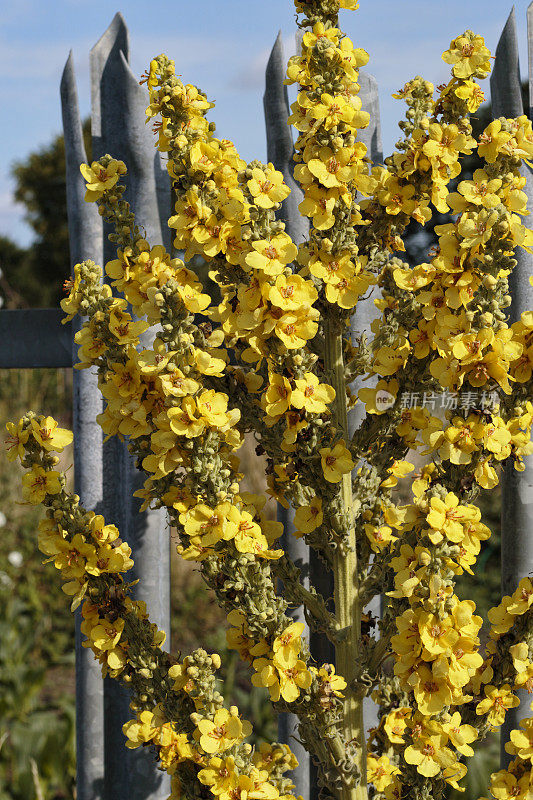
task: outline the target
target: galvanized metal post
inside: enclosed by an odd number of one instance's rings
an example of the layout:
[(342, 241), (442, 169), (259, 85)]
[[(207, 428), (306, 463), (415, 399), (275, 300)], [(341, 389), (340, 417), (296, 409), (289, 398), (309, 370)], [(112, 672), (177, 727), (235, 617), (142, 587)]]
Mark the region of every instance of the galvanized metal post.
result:
[[(163, 242), (159, 207), (164, 208), (165, 222), (170, 208), (170, 185), (167, 194), (161, 177), (159, 161), (155, 159), (153, 141), (144, 121), (148, 97), (145, 89), (140, 87), (128, 64), (129, 54), (128, 32), (122, 15), (116, 14), (110, 26), (91, 51), (91, 79), (93, 154), (95, 159), (106, 153), (124, 161), (128, 168), (127, 190), (124, 196), (130, 203), (138, 224), (143, 226), (151, 246)], [(139, 512), (140, 502), (131, 495), (142, 483), (142, 476), (124, 444), (114, 437), (104, 447), (104, 500), (109, 517), (117, 524), (123, 537), (132, 547), (135, 564), (135, 578), (140, 578), (135, 597), (146, 602), (152, 620), (170, 636), (170, 536), (163, 511)], [(129, 694), (114, 681), (106, 680), (104, 690), (105, 720), (105, 772), (106, 800), (165, 800), (170, 791), (170, 777), (156, 769), (155, 760), (149, 749), (125, 751), (122, 723), (132, 716), (129, 707)], [(108, 231), (104, 230), (104, 262), (115, 256), (115, 248), (107, 238)], [(142, 344), (149, 347), (149, 335)]]
[[(70, 254), (72, 266), (87, 258), (101, 263), (102, 255), (102, 221), (95, 206), (84, 202), (85, 189), (78, 167), (86, 158), (78, 102), (72, 52), (64, 68), (60, 87), (65, 147), (67, 200), (69, 231)], [(77, 800), (104, 800), (104, 702), (101, 669), (91, 650), (82, 647), (83, 636), (80, 630), (81, 614), (79, 608), (76, 614), (76, 710)], [(95, 419), (102, 410), (102, 398), (98, 389), (96, 370), (73, 371), (74, 460), (75, 490), (86, 508), (100, 512), (102, 508), (103, 494), (102, 446), (103, 434)], [(74, 364), (77, 359), (77, 347), (72, 340)], [(77, 320), (72, 333), (80, 326)]]
[[(516, 588), (520, 579), (533, 573), (533, 456), (525, 457), (526, 468), (522, 473), (515, 471), (512, 464), (507, 464), (502, 476), (501, 548), (501, 583), (503, 595), (510, 595)], [(496, 59), (491, 80), (492, 110), (494, 119), (503, 116), (511, 118), (524, 114), (521, 86), (515, 16), (513, 8), (502, 33), (496, 51)], [(511, 273), (509, 282), (512, 301), (510, 309), (510, 323), (519, 319), (523, 311), (533, 308), (533, 288), (529, 282), (529, 278), (533, 272), (533, 256), (519, 247), (515, 253), (517, 264)], [(519, 721), (530, 714), (530, 698), (525, 688), (517, 691), (521, 701), (518, 707), (507, 711), (506, 718), (501, 730), (501, 758), (502, 768), (506, 767), (512, 758), (504, 749), (505, 743), (509, 741), (510, 731), (519, 727)], [(533, 69), (533, 2), (527, 10), (530, 89), (530, 98), (533, 91), (532, 73)], [(524, 164), (521, 173), (527, 178), (524, 190), (528, 197), (527, 209), (533, 213), (533, 171)]]
[[(287, 122), (289, 111), (287, 89), (283, 82), (285, 77), (285, 63), (281, 33), (279, 32), (268, 61), (265, 77), (265, 92), (263, 97), (267, 144), (267, 159), (283, 174), (285, 182), (291, 189), (291, 194), (283, 201), (279, 216), (285, 223), (287, 232), (296, 244), (306, 240), (309, 229), (308, 220), (299, 213), (298, 204), (303, 200), (303, 193), (293, 177), (294, 164), (292, 160), (294, 149), (291, 130)], [(295, 784), (295, 792), (308, 800), (310, 793), (310, 758), (308, 753), (295, 737), (297, 730), (298, 719), (296, 715), (283, 713), (279, 715), (278, 726), (278, 734), (280, 741), (289, 744), (298, 761), (298, 766), (290, 775)], [(282, 547), (290, 559), (299, 566), (305, 584), (309, 585), (309, 549), (303, 539), (298, 539), (293, 536), (294, 526), (294, 511), (292, 507), (286, 509), (278, 503), (277, 517), (284, 525)], [(305, 634), (309, 639), (309, 630), (306, 624), (302, 606), (291, 611), (291, 616), (295, 622), (302, 622), (306, 625)]]
[[(362, 109), (370, 114), (369, 125), (364, 129), (358, 131), (358, 139), (366, 145), (368, 155), (371, 159), (373, 164), (383, 164), (383, 155), (378, 86), (375, 77), (360, 69), (359, 76), (360, 91), (359, 96), (362, 103)], [(366, 334), (367, 338), (371, 338), (371, 324), (378, 314), (374, 301), (375, 294), (371, 292), (358, 302), (355, 313), (351, 318), (350, 327), (351, 337), (354, 344), (361, 333)], [(363, 710), (365, 727), (365, 732), (378, 724), (378, 707), (370, 697), (365, 697)], [(365, 412), (364, 405), (359, 401), (348, 415), (349, 432), (351, 436), (362, 422)], [(370, 613), (375, 620), (381, 616), (381, 596), (376, 596), (365, 609), (365, 613)], [(359, 389), (371, 385), (368, 381), (364, 382), (360, 377), (354, 380), (350, 387), (353, 395), (357, 396)]]

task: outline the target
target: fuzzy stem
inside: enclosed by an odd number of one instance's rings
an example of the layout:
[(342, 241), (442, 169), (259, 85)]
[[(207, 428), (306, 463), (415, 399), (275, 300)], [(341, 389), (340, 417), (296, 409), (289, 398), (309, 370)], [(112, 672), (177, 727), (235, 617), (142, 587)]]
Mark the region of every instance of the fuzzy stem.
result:
[[(338, 627), (347, 632), (335, 646), (337, 672), (345, 678), (347, 685), (345, 692), (342, 738), (346, 744), (354, 740), (359, 744), (356, 757), (361, 776), (359, 786), (344, 786), (341, 795), (341, 800), (367, 800), (366, 763), (366, 745), (363, 715), (363, 696), (354, 683), (357, 677), (357, 664), (360, 653), (361, 617), (355, 536), (352, 485), (352, 475), (344, 474), (340, 489), (342, 507), (347, 520), (349, 535), (348, 547), (337, 549), (334, 559), (334, 588), (335, 610)], [(325, 368), (336, 394), (333, 410), (336, 426), (348, 443), (346, 392), (342, 347), (342, 333), (338, 324), (329, 316), (325, 322)]]

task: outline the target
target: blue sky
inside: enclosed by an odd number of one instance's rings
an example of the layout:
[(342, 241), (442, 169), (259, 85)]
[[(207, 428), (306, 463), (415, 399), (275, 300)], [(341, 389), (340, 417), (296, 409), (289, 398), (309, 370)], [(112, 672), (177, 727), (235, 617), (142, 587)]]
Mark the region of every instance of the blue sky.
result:
[[(210, 117), (216, 122), (218, 135), (234, 140), (243, 158), (266, 158), (262, 103), (265, 64), (278, 30), (282, 31), (286, 58), (295, 51), (293, 0), (116, 0), (116, 4), (107, 0), (17, 0), (8, 4), (4, 1), (0, 10), (0, 99), (4, 121), (1, 134), (3, 156), (0, 165), (0, 233), (24, 245), (31, 240), (31, 232), (23, 221), (23, 210), (13, 203), (9, 165), (46, 143), (60, 130), (59, 81), (69, 50), (73, 48), (82, 116), (89, 113), (89, 50), (109, 24), (116, 10), (122, 12), (129, 28), (132, 70), (140, 75), (153, 55), (164, 52), (174, 59), (184, 81), (197, 84), (217, 104)], [(341, 26), (357, 45), (366, 49), (371, 56), (367, 69), (378, 79), (385, 155), (391, 151), (398, 136), (397, 122), (404, 110), (401, 102), (389, 96), (417, 73), (437, 84), (448, 79), (449, 69), (439, 58), (452, 38), (469, 28), (482, 35), (493, 54), (512, 4), (497, 0), (400, 0), (360, 0), (360, 10), (341, 14)], [(522, 76), (527, 73), (526, 11), (529, 0), (519, 0), (515, 5), (519, 33)], [(483, 86), (488, 95), (488, 79)]]

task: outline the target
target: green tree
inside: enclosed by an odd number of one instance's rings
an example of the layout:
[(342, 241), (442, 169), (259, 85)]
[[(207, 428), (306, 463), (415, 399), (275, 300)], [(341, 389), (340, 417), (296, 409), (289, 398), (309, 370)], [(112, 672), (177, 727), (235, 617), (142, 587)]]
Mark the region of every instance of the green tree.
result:
[[(62, 296), (62, 284), (70, 273), (70, 264), (66, 198), (64, 138), (58, 134), (50, 143), (31, 153), (23, 160), (16, 162), (11, 169), (16, 185), (14, 199), (26, 208), (25, 218), (35, 233), (34, 241), (26, 250), (22, 250), (5, 237), (0, 237), (0, 263), (3, 273), (0, 289), (8, 306), (13, 307), (19, 306), (42, 307), (57, 306)], [(91, 153), (90, 120), (86, 120), (83, 125), (84, 138), (87, 155), (90, 161)]]

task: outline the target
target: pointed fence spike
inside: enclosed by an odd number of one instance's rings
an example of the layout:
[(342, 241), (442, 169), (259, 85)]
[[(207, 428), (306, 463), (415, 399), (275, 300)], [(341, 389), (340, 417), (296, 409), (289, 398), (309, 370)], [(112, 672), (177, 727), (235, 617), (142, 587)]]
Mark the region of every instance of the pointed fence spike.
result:
[(494, 66), (490, 80), (492, 111), (494, 119), (501, 117), (512, 118), (519, 116), (523, 113), (523, 106), (519, 62), (518, 42), (517, 37), (515, 12), (513, 6), (501, 35), (496, 50)]
[[(104, 696), (101, 669), (91, 650), (81, 645), (85, 637), (80, 631), (81, 613), (78, 608), (75, 617), (76, 687), (76, 782), (78, 800), (104, 800)], [(65, 148), (67, 203), (71, 265), (89, 258), (101, 264), (102, 255), (102, 220), (95, 205), (84, 202), (85, 186), (78, 166), (87, 160), (79, 111), (74, 66), (71, 50), (62, 75), (60, 88)], [(96, 371), (92, 370), (73, 371), (74, 458), (75, 490), (84, 506), (89, 510), (100, 511), (103, 497), (102, 432), (95, 419), (102, 410), (102, 398), (98, 388)], [(77, 359), (77, 346), (73, 345), (75, 363)], [(77, 319), (72, 333), (81, 326)]]
[[(267, 146), (267, 160), (273, 164), (275, 168), (283, 174), (284, 180), (291, 190), (290, 195), (284, 200), (278, 217), (285, 222), (287, 232), (297, 245), (307, 237), (309, 228), (308, 221), (298, 212), (298, 205), (304, 197), (293, 176), (294, 163), (293, 158), (294, 148), (291, 130), (288, 124), (289, 108), (287, 88), (284, 84), (285, 70), (282, 36), (280, 31), (273, 46), (267, 65), (265, 75), (265, 90), (263, 98)], [(294, 737), (298, 735), (298, 717), (293, 714), (281, 713), (278, 718), (278, 735), (281, 742), (288, 744), (298, 760), (298, 767), (289, 774), (295, 785), (295, 793), (307, 799), (310, 793), (310, 757), (306, 750)], [(283, 548), (288, 557), (300, 567), (305, 585), (309, 584), (309, 549), (303, 539), (294, 538), (294, 508), (285, 509), (278, 503), (277, 519), (285, 525), (282, 540)], [(294, 621), (303, 622), (305, 626), (305, 634), (309, 639), (309, 632), (301, 605), (290, 613)]]
[(532, 113), (533, 105), (533, 3), (530, 3), (527, 9), (526, 15), (527, 19), (527, 55), (528, 67), (529, 89), (529, 119), (533, 119)]
[[(154, 168), (155, 149), (150, 130), (144, 123), (147, 98), (146, 90), (139, 85), (128, 64), (129, 48), (127, 27), (122, 16), (117, 13), (108, 29), (91, 51), (91, 80), (93, 144), (95, 159), (106, 153), (125, 162), (128, 168), (124, 198), (130, 203), (138, 225), (144, 228), (151, 245), (161, 244), (162, 237)], [(140, 501), (131, 494), (142, 486), (143, 479), (125, 445), (114, 437), (105, 444), (104, 461), (104, 499), (107, 517), (119, 527), (123, 538), (132, 546), (135, 578), (140, 580), (134, 590), (136, 599), (145, 600), (152, 620), (170, 636), (170, 537), (162, 510), (140, 512)], [(154, 756), (147, 747), (125, 752), (122, 724), (133, 716), (129, 708), (129, 693), (113, 681), (106, 679), (104, 689), (105, 721), (105, 772), (106, 800), (126, 796), (132, 800), (165, 800), (170, 791), (170, 777), (156, 769)], [(107, 237), (109, 229), (104, 225), (104, 262), (115, 257), (116, 249)], [(148, 335), (141, 345), (150, 346)]]
[(93, 142), (94, 157), (98, 158), (103, 154), (100, 141), (102, 136), (100, 84), (105, 67), (112, 55), (117, 55), (121, 50), (129, 61), (129, 33), (122, 14), (118, 12), (104, 33), (90, 51), (91, 99), (91, 123)]
[(293, 175), (294, 165), (293, 158), (294, 148), (291, 130), (287, 122), (289, 115), (289, 106), (287, 88), (284, 84), (285, 72), (285, 64), (282, 39), (280, 31), (273, 47), (267, 64), (265, 76), (265, 92), (263, 98), (267, 143), (267, 159), (274, 164), (276, 168), (283, 173), (284, 179), (292, 193), (282, 202), (282, 211), (280, 217), (286, 224), (287, 231), (295, 243), (301, 243), (307, 236), (309, 228), (307, 219), (301, 216), (298, 210), (298, 205), (304, 197)]
[[(506, 464), (502, 477), (501, 545), (501, 587), (503, 596), (513, 594), (521, 579), (533, 573), (533, 456), (525, 456), (525, 470), (517, 473), (512, 464)], [(533, 255), (517, 246), (514, 256), (518, 262), (509, 277), (509, 293), (512, 298), (509, 315), (509, 324), (519, 320), (522, 312), (533, 308), (533, 288), (528, 280), (533, 271)], [(530, 694), (523, 688), (514, 691), (519, 696), (520, 705), (507, 711), (501, 730), (500, 749), (502, 768), (506, 768), (513, 758), (505, 750), (505, 743), (509, 741), (511, 731), (519, 728), (520, 721), (530, 715)], [(529, 70), (529, 98), (533, 97), (533, 2), (527, 10)], [(522, 188), (528, 197), (527, 210), (533, 213), (533, 170), (524, 163), (520, 173), (526, 177), (526, 185)], [(515, 109), (509, 116), (517, 116), (519, 110)], [(530, 224), (525, 218), (526, 226)]]

